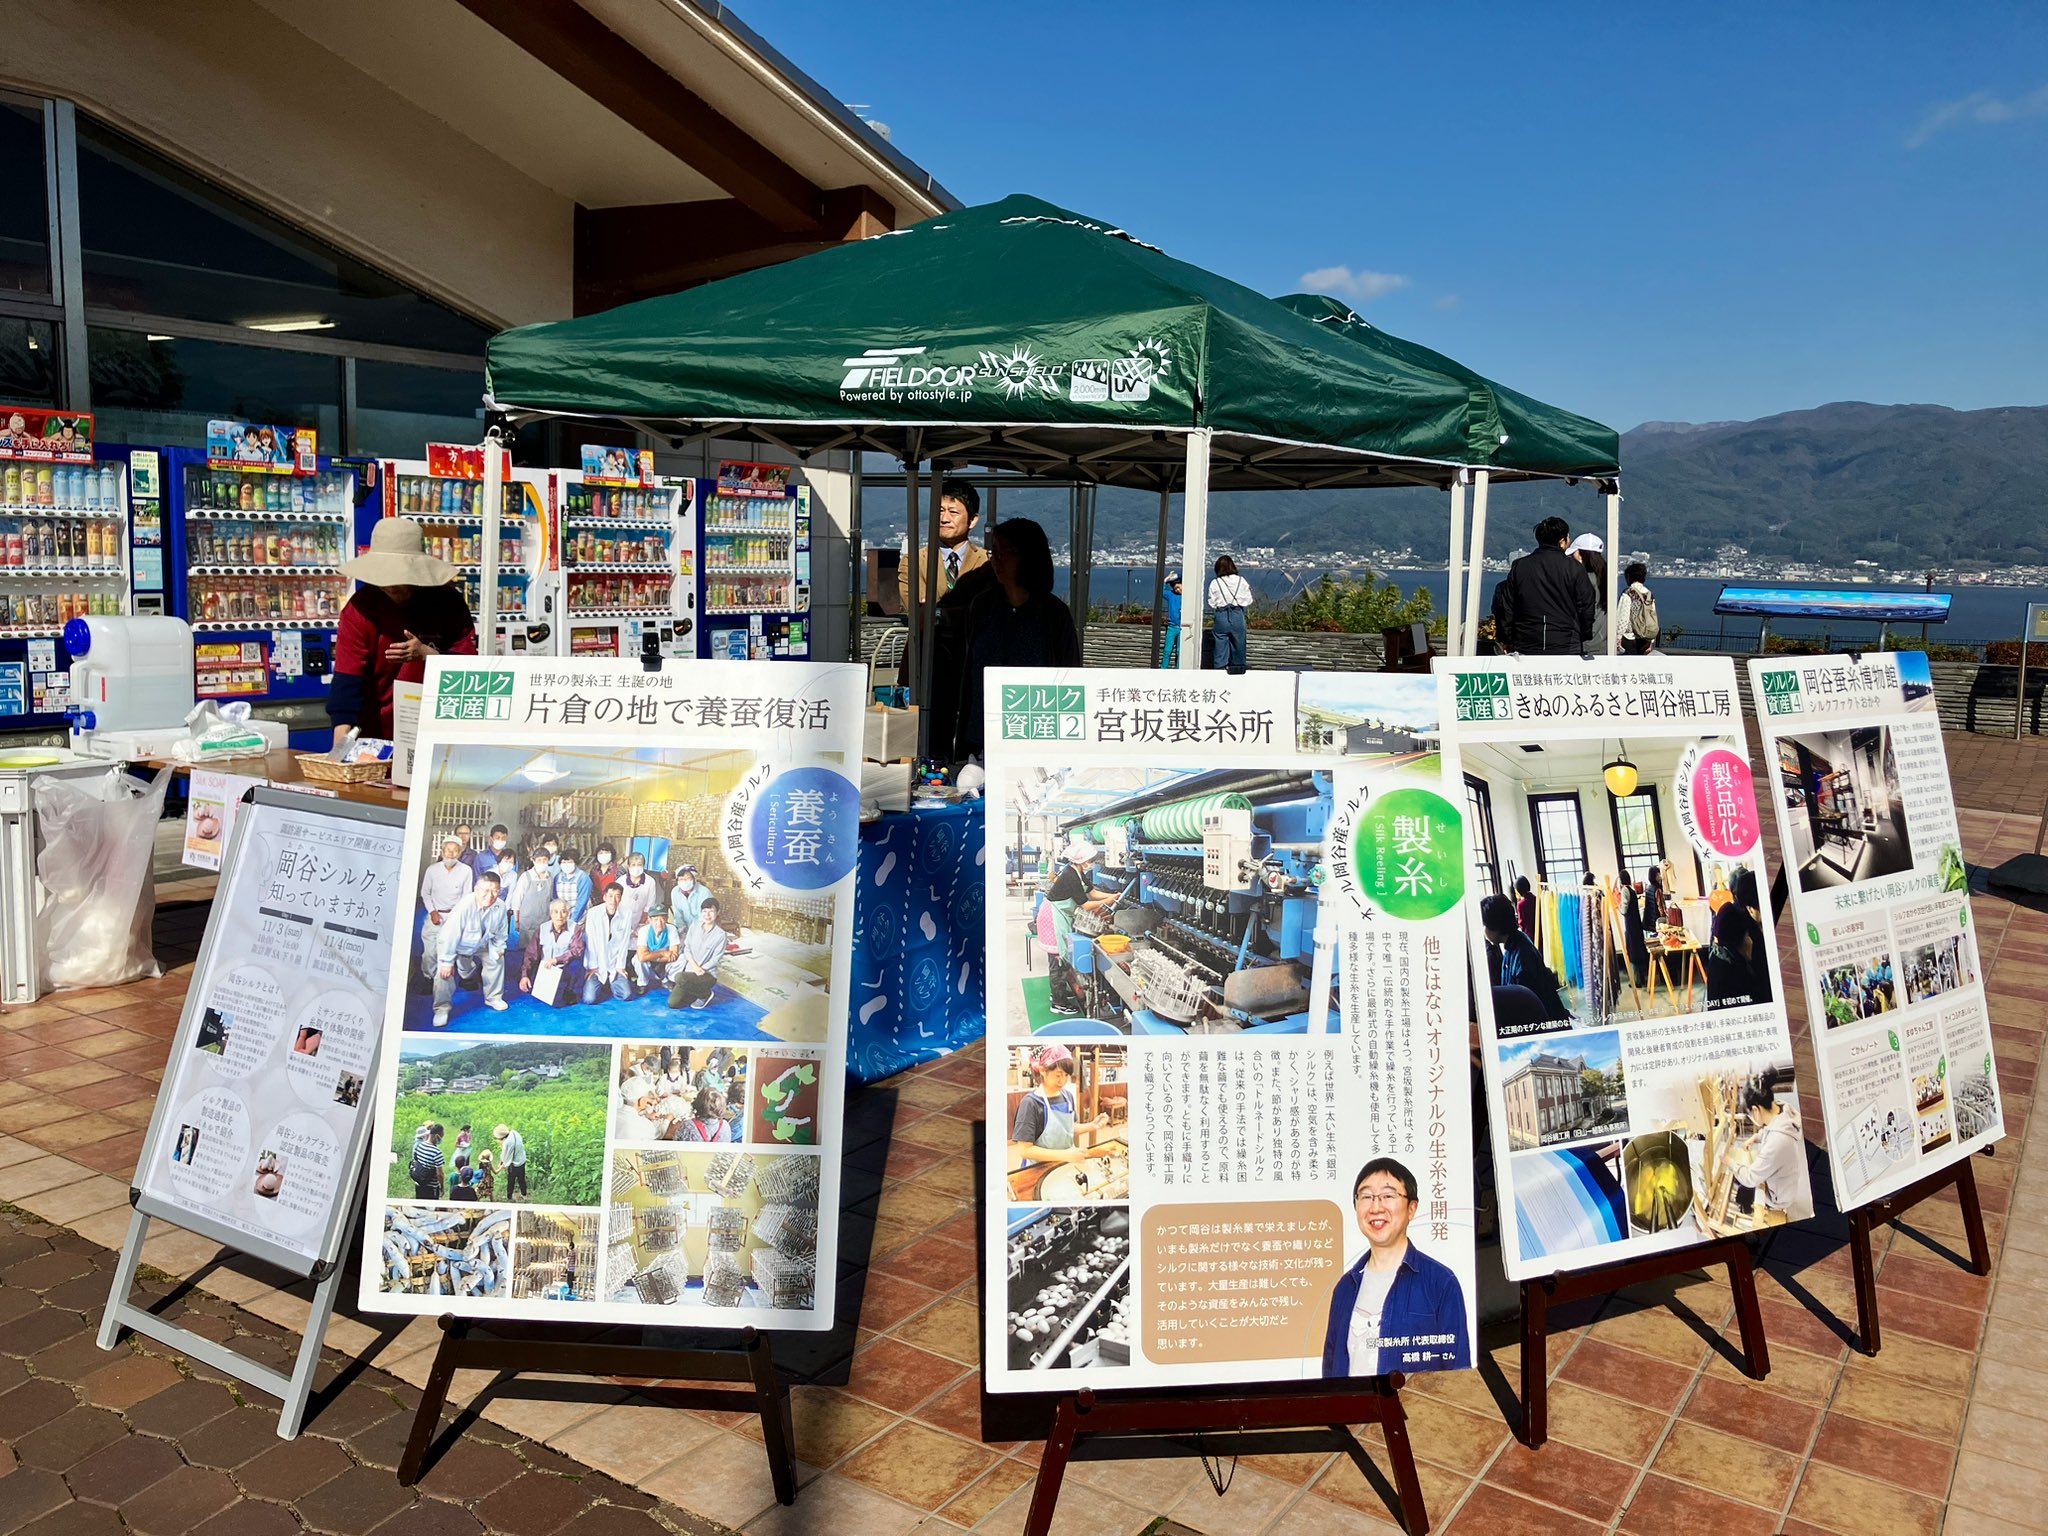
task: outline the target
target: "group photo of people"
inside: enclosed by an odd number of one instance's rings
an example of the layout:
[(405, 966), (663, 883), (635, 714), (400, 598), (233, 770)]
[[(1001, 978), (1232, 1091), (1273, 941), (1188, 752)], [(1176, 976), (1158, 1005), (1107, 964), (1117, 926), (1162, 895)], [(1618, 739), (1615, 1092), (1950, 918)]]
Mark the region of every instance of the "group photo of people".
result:
[(429, 822), (419, 851), (407, 1030), (484, 1034), (823, 1040), (830, 973), (830, 903), (747, 897), (717, 849), (717, 824), (726, 802), (755, 759), (745, 752), (693, 753), (641, 748), (552, 751), (461, 745), (435, 749), (427, 769)]
[(729, 1143), (745, 1141), (750, 1059), (748, 1051), (725, 1046), (660, 1045), (622, 1047), (613, 1134), (618, 1141), (658, 1141)]

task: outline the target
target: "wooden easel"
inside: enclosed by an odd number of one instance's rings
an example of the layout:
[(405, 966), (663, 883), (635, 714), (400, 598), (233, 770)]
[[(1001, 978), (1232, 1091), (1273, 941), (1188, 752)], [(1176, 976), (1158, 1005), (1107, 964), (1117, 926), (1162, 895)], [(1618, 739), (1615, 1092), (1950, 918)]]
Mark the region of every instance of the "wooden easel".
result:
[(1521, 1380), (1523, 1411), (1520, 1439), (1533, 1450), (1547, 1441), (1547, 1315), (1549, 1307), (1601, 1295), (1633, 1285), (1727, 1263), (1735, 1299), (1746, 1375), (1761, 1381), (1770, 1370), (1768, 1347), (1755, 1287), (1752, 1257), (1745, 1237), (1733, 1236), (1703, 1244), (1587, 1269), (1521, 1281)]
[[(1402, 1377), (1395, 1375), (1328, 1383), (1308, 1390), (1293, 1382), (1268, 1391), (1251, 1385), (1216, 1396), (1213, 1389), (1098, 1393), (1090, 1389), (1059, 1397), (1040, 1465), (1023, 1536), (1048, 1536), (1068, 1462), (1075, 1459), (1128, 1459), (1166, 1455), (1253, 1454), (1268, 1450), (1338, 1449), (1357, 1459), (1365, 1455), (1350, 1426), (1378, 1422), (1384, 1432), (1404, 1529), (1411, 1536), (1425, 1536), (1429, 1523), (1399, 1393)], [(1160, 1437), (1216, 1437), (1192, 1440)]]
[(1866, 1355), (1876, 1355), (1882, 1345), (1871, 1234), (1877, 1227), (1899, 1219), (1914, 1206), (1954, 1184), (1962, 1210), (1972, 1272), (1980, 1276), (1990, 1274), (1990, 1257), (1972, 1159), (1967, 1157), (1888, 1196), (1849, 1212), (1851, 1253), (1857, 1303), (1859, 1346)]
[(746, 1387), (646, 1387), (638, 1390), (659, 1406), (734, 1411), (750, 1409), (759, 1415), (776, 1498), (785, 1506), (796, 1499), (794, 1439), (788, 1386), (774, 1365), (767, 1338), (751, 1326), (740, 1331), (740, 1349), (687, 1348), (575, 1339), (560, 1325), (485, 1322), (444, 1313), (438, 1321), (443, 1332), (396, 1476), (407, 1487), (419, 1481), (455, 1371), (480, 1368), (499, 1375), (532, 1372), (590, 1377), (745, 1383)]

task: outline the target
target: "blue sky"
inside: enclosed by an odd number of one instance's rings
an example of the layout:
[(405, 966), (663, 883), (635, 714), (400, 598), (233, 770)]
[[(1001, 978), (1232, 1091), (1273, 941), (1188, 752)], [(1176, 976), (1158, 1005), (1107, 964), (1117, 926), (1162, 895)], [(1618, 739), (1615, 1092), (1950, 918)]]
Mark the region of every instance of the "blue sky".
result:
[(1319, 271), (1378, 325), (1445, 350), (1508, 383), (1626, 429), (1646, 419), (1744, 419), (1844, 398), (1968, 408), (2046, 401), (2040, 346), (2048, 331), (2048, 5), (1914, 2), (1699, 6), (1047, 3), (1032, 6), (743, 0), (741, 17), (838, 96), (890, 125), (896, 144), (970, 204), (1022, 190), (1122, 224), (1169, 251), (1277, 296)]

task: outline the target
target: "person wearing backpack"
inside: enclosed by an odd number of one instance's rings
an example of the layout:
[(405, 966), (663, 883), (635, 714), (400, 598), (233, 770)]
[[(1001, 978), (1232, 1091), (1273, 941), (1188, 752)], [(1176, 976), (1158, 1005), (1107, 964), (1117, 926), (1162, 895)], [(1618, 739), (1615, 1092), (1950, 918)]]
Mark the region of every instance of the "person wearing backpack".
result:
[(415, 1188), (415, 1198), (424, 1202), (441, 1199), (445, 1161), (441, 1146), (445, 1133), (445, 1126), (430, 1122), (417, 1132), (412, 1146), (408, 1172)]
[(1624, 573), (1627, 584), (1623, 596), (1621, 648), (1624, 654), (1647, 655), (1655, 649), (1660, 633), (1660, 623), (1655, 597), (1647, 585), (1647, 566), (1643, 561), (1629, 563)]

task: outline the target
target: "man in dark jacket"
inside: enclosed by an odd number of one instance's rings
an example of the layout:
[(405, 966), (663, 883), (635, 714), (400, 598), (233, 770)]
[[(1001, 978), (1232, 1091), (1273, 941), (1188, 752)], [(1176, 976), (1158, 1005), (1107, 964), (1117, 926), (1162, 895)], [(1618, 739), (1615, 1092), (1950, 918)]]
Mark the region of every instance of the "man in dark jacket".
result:
[(1579, 655), (1588, 651), (1596, 614), (1595, 595), (1584, 567), (1564, 552), (1570, 529), (1563, 519), (1549, 516), (1534, 527), (1535, 548), (1514, 562), (1507, 576), (1496, 587), (1492, 607), (1498, 641), (1510, 653), (1526, 655)]

